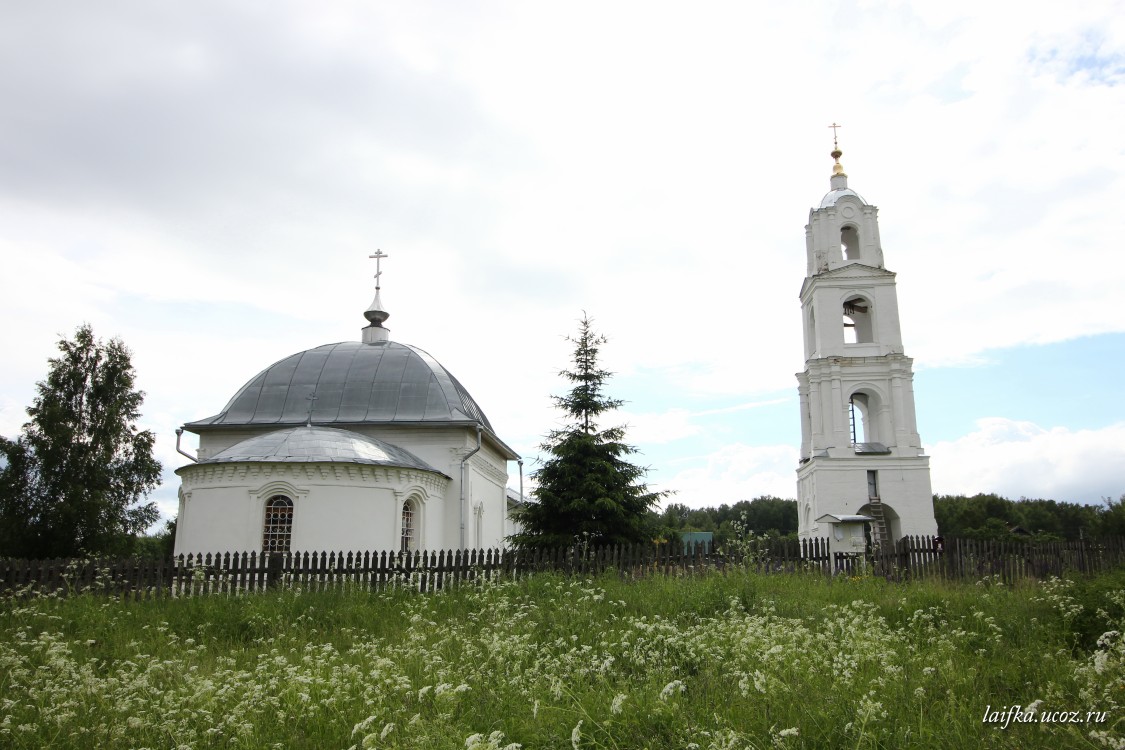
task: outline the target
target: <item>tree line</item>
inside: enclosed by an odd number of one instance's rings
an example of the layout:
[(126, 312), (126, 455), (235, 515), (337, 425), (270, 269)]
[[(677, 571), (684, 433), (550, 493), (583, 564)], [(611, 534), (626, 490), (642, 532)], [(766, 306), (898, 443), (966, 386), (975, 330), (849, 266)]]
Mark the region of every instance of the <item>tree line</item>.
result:
[(1012, 500), (993, 494), (978, 494), (973, 496), (955, 495), (934, 495), (934, 508), (939, 530), (943, 536), (991, 540), (1015, 540), (1024, 539), (1044, 541), (1073, 540), (1092, 537), (1125, 535), (1125, 494), (1118, 499), (1103, 498), (1101, 505), (1090, 505), (1044, 499), (1023, 498)]
[(798, 527), (797, 501), (790, 499), (784, 499), (771, 496), (762, 496), (749, 500), (744, 500), (715, 507), (691, 508), (684, 504), (676, 502), (670, 503), (660, 512), (651, 512), (648, 519), (653, 539), (660, 541), (671, 541), (679, 538), (683, 532), (713, 532), (713, 545), (720, 546), (731, 540), (742, 539), (749, 535), (789, 538), (796, 538)]
[[(1125, 494), (1118, 499), (1104, 498), (1100, 506), (1043, 499), (1021, 498), (1014, 500), (988, 493), (973, 495), (934, 495), (934, 508), (939, 534), (943, 536), (998, 541), (1053, 541), (1110, 536), (1125, 536)], [(651, 512), (649, 516), (650, 533), (657, 539), (671, 539), (683, 532), (711, 531), (716, 545), (749, 534), (795, 538), (799, 523), (796, 500), (763, 496), (715, 507), (691, 508), (681, 503), (670, 503), (660, 512)]]

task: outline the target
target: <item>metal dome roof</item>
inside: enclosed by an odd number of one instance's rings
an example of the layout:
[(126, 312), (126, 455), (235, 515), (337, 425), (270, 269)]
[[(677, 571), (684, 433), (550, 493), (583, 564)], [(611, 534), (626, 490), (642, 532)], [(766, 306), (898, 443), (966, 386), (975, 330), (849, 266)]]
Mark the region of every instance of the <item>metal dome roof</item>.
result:
[(862, 203), (866, 205), (866, 201), (855, 191), (849, 188), (843, 188), (835, 189), (827, 193), (823, 198), (819, 206), (821, 209), (833, 206), (842, 198), (846, 196), (851, 196), (856, 198)]
[(412, 346), (390, 341), (379, 341), (374, 343), (344, 342), (317, 347), (287, 357), (266, 368), (243, 386), (218, 415), (185, 425), (189, 429), (198, 427), (285, 424), (299, 424), (310, 420), (318, 424), (425, 423), (478, 423), (491, 432), (492, 427), (481, 409), (460, 383), (429, 354)]
[(200, 461), (196, 465), (243, 462), (299, 463), (314, 462), (337, 462), (417, 469), (436, 473), (440, 472), (407, 450), (386, 442), (346, 430), (305, 425), (271, 432), (241, 441), (210, 458)]

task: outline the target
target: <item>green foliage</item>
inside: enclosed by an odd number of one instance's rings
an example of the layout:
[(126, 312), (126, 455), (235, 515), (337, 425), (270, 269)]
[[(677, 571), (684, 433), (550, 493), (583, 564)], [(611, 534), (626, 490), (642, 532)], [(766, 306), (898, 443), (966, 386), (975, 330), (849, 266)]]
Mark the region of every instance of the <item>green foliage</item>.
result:
[(978, 494), (972, 497), (962, 496), (935, 495), (934, 508), (939, 531), (943, 536), (1003, 541), (1046, 541), (1062, 539), (1072, 540), (1084, 537), (1125, 535), (1125, 508), (1121, 508), (1121, 501), (1104, 500), (1104, 507), (1061, 502), (1053, 500), (1020, 498), (1017, 502), (993, 494)]
[(533, 499), (521, 509), (517, 517), (523, 531), (510, 537), (513, 544), (526, 548), (557, 548), (579, 543), (594, 545), (637, 543), (651, 539), (652, 527), (646, 514), (664, 493), (649, 491), (642, 480), (646, 470), (633, 464), (626, 458), (636, 450), (624, 442), (624, 427), (599, 428), (599, 420), (605, 413), (617, 408), (623, 402), (606, 397), (602, 388), (611, 374), (597, 366), (599, 348), (607, 339), (592, 330), (590, 320), (584, 315), (576, 338), (568, 338), (575, 346), (573, 358), (574, 369), (560, 371), (574, 385), (567, 395), (554, 397), (555, 403), (569, 418), (564, 428), (550, 432), (541, 446), (550, 456), (533, 475), (538, 484)]
[(13, 557), (44, 558), (130, 553), (136, 536), (159, 517), (154, 503), (138, 504), (159, 482), (161, 466), (152, 456), (154, 437), (150, 431), (138, 431), (135, 425), (144, 394), (134, 388), (135, 377), (128, 350), (120, 340), (98, 341), (87, 324), (77, 330), (73, 340), (59, 340), (60, 357), (50, 359), (47, 380), (37, 383), (37, 393), (21, 436), (16, 441), (0, 438), (0, 451), (8, 461), (0, 473), (0, 554)]
[(177, 519), (171, 519), (166, 522), (163, 530), (155, 534), (137, 537), (133, 551), (136, 557), (169, 559), (173, 556)]
[(1103, 499), (1103, 505), (1101, 509), (1100, 520), (1101, 534), (1105, 536), (1125, 536), (1125, 495), (1122, 495), (1117, 501), (1107, 497)]
[[(1085, 748), (1121, 746), (1125, 683), (1124, 622), (1125, 575), (1114, 573), (1092, 579), (1028, 581), (1012, 588), (987, 579), (976, 585), (923, 581), (898, 586), (877, 578), (771, 575), (732, 570), (720, 575), (628, 581), (611, 574), (592, 579), (546, 574), (515, 582), (467, 584), (424, 595), (401, 589), (372, 594), (358, 587), (324, 591), (285, 590), (247, 596), (187, 597), (140, 602), (83, 596), (67, 599), (0, 600), (0, 685), (4, 694), (0, 746), (16, 748), (164, 747), (307, 748), (432, 748), (440, 750), (563, 748), (737, 749), (748, 748)], [(1040, 711), (1082, 711), (1083, 723), (987, 724), (984, 710), (1036, 704)], [(1108, 712), (1103, 723), (1085, 723), (1087, 710)]]
[(681, 503), (671, 503), (659, 514), (652, 513), (652, 525), (664, 530), (663, 537), (677, 536), (683, 531), (711, 531), (715, 533), (714, 542), (719, 546), (739, 538), (748, 532), (758, 536), (767, 536), (775, 538), (795, 538), (798, 526), (797, 504), (795, 500), (766, 496), (761, 496), (752, 500), (706, 508), (692, 509)]

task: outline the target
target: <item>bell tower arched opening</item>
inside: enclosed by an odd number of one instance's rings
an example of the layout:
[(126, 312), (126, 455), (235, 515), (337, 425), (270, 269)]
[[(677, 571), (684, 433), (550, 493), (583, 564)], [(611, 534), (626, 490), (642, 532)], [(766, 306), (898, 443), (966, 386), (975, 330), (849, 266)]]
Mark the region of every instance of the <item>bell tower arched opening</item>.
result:
[(871, 307), (871, 303), (864, 297), (857, 295), (853, 295), (843, 302), (843, 310), (844, 342), (856, 344), (871, 343), (874, 341)]
[(851, 433), (851, 442), (853, 446), (860, 443), (872, 443), (878, 441), (876, 426), (871, 402), (872, 398), (867, 392), (856, 392), (849, 398), (849, 417)]
[(848, 224), (841, 228), (841, 250), (845, 260), (860, 260), (860, 245), (858, 229), (853, 225)]

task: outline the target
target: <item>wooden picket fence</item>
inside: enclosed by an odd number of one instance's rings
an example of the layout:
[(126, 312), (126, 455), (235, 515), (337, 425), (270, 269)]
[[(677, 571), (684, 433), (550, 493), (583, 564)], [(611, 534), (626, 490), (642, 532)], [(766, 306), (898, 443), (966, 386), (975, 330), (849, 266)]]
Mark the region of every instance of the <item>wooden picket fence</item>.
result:
[(1059, 577), (1069, 573), (1093, 574), (1109, 570), (1125, 564), (1125, 538), (1118, 537), (1049, 542), (999, 541), (910, 536), (900, 539), (897, 543), (869, 551), (864, 555), (837, 561), (837, 570), (851, 571), (862, 565), (870, 565), (871, 573), (892, 580), (939, 578), (950, 580), (990, 580), (1010, 584), (1021, 579)]
[(480, 550), (417, 552), (230, 553), (187, 555), (172, 559), (0, 560), (0, 595), (36, 594), (62, 596), (91, 592), (136, 599), (246, 593), (284, 587), (318, 590), (346, 586), (376, 591), (399, 587), (426, 592), (464, 583), (519, 578), (546, 571), (592, 576), (611, 570), (628, 579), (659, 575), (689, 576), (738, 568), (773, 574), (875, 575), (898, 581), (925, 578), (956, 580), (992, 580), (1009, 583), (1025, 578), (1044, 578), (1072, 573), (1091, 574), (1125, 564), (1125, 538), (1042, 543), (1011, 543), (907, 536), (895, 544), (851, 554), (829, 552), (828, 539), (790, 540), (763, 540), (719, 551), (707, 551), (702, 545), (686, 550), (679, 544), (620, 546), (542, 550)]

